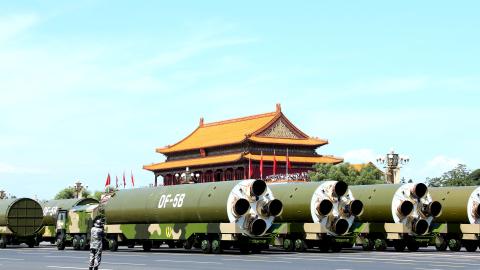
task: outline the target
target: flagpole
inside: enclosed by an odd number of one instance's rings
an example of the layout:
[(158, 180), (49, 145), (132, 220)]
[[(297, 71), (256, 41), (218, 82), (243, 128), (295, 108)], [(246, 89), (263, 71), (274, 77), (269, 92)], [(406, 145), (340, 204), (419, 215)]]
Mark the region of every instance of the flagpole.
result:
[(289, 160), (288, 153), (288, 149), (287, 147), (286, 156), (286, 175), (288, 178), (288, 166)]
[(260, 166), (261, 166), (260, 170), (261, 174), (261, 178), (263, 181), (263, 151), (261, 151), (261, 162)]
[(251, 177), (251, 160), (249, 156), (249, 166), (248, 175), (248, 179), (252, 178)]

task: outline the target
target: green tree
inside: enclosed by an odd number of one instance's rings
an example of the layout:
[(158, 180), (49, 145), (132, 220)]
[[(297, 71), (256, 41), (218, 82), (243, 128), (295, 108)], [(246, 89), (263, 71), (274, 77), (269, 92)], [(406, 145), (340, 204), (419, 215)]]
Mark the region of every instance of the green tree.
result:
[(475, 181), (470, 177), (471, 173), (469, 169), (463, 164), (458, 164), (455, 168), (449, 171), (445, 172), (439, 177), (427, 178), (426, 181), (428, 185), (433, 187), (452, 186), (464, 186), (475, 185)]
[(313, 181), (321, 181), (328, 180), (343, 181), (350, 185), (355, 185), (376, 184), (384, 182), (383, 177), (383, 173), (375, 167), (369, 164), (365, 166), (359, 171), (355, 170), (349, 163), (342, 163), (337, 165), (327, 164), (318, 164), (314, 165), (314, 171), (309, 174), (310, 180)]
[[(76, 197), (76, 193), (74, 188), (72, 187), (67, 187), (57, 193), (54, 199), (71, 199)], [(84, 189), (82, 192), (82, 197), (85, 198), (90, 197), (90, 191)]]
[(90, 196), (93, 198), (98, 200), (99, 202), (101, 198), (101, 195), (104, 193), (100, 191), (95, 191), (93, 195), (94, 196)]
[(480, 169), (477, 169), (475, 170), (471, 173), (470, 173), (469, 177), (475, 186), (476, 185), (480, 185)]

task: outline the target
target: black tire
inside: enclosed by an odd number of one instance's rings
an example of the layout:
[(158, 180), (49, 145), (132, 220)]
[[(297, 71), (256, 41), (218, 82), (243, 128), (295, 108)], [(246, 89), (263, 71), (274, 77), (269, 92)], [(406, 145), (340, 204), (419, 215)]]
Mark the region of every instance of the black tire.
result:
[(395, 250), (395, 251), (399, 252), (403, 252), (405, 250), (406, 246), (406, 244), (404, 240), (394, 240), (393, 242), (393, 246)]
[(223, 253), (222, 245), (220, 240), (219, 240), (216, 239), (211, 241), (211, 249), (214, 254), (219, 254)]
[(409, 251), (414, 252), (418, 251), (420, 246), (419, 243), (413, 240), (407, 242), (407, 247)]
[(248, 243), (243, 242), (239, 244), (239, 249), (241, 254), (248, 254), (250, 253), (250, 249)]
[(329, 241), (319, 241), (319, 251), (322, 253), (328, 253), (330, 249), (330, 245)]
[(212, 253), (212, 244), (210, 240), (206, 239), (204, 239), (203, 241), (202, 239), (201, 245), (201, 249), (204, 254), (208, 254)]
[(0, 249), (5, 249), (7, 245), (7, 241), (5, 237), (0, 237)]
[(307, 245), (305, 241), (306, 240), (300, 239), (296, 239), (294, 243), (294, 245), (295, 251), (299, 252), (303, 252), (306, 251), (307, 247)]
[(72, 240), (72, 245), (74, 250), (79, 250), (80, 248), (80, 237), (79, 235), (75, 235), (73, 241)]
[(152, 242), (150, 241), (144, 241), (142, 244), (142, 246), (143, 250), (147, 252), (151, 250), (152, 248)]
[(26, 243), (29, 248), (33, 248), (35, 247), (35, 243), (36, 243), (35, 239), (28, 239)]
[(119, 251), (118, 250), (118, 242), (115, 238), (111, 238), (108, 240), (109, 244), (109, 250), (113, 252)]
[(294, 242), (292, 239), (287, 239), (289, 238), (285, 239), (284, 239), (283, 243), (283, 247), (285, 251), (290, 252), (294, 251), (295, 247)]
[(461, 250), (461, 241), (458, 239), (450, 239), (448, 242), (448, 246), (451, 251), (457, 252)]
[(476, 252), (476, 251), (478, 247), (478, 245), (477, 241), (471, 240), (465, 240), (463, 243), (463, 244), (465, 248), (468, 252)]
[(372, 239), (368, 238), (364, 238), (363, 240), (362, 247), (364, 251), (372, 251), (374, 248), (374, 241)]
[(63, 236), (64, 235), (58, 235), (55, 243), (57, 247), (57, 250), (64, 250), (66, 246), (65, 240)]
[(188, 250), (192, 249), (193, 245), (192, 241), (187, 240), (187, 242), (186, 240), (183, 244), (183, 248), (187, 250)]
[(334, 241), (333, 240), (331, 246), (331, 250), (334, 254), (335, 253), (341, 252), (342, 248), (342, 244), (340, 243), (338, 243)]
[(254, 254), (260, 254), (262, 251), (262, 247), (260, 245), (256, 244), (252, 246), (251, 249), (251, 253)]
[(448, 244), (444, 237), (440, 235), (437, 235), (435, 239), (435, 247), (437, 251), (446, 251), (448, 246)]
[(86, 235), (82, 235), (81, 237), (80, 235), (80, 239), (79, 246), (80, 250), (87, 250), (89, 249), (89, 245), (87, 243), (87, 237)]
[(375, 239), (374, 243), (374, 247), (376, 251), (385, 251), (387, 247), (387, 244), (385, 239)]

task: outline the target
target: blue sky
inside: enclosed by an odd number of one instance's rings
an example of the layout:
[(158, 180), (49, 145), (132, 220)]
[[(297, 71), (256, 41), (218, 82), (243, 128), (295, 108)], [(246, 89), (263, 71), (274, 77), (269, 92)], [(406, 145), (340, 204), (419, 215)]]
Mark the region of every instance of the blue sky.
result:
[(36, 196), (42, 199), (51, 198), (59, 190), (81, 179), (92, 190), (101, 190), (108, 172), (115, 176), (132, 170), (139, 187), (153, 182), (153, 174), (142, 170), (142, 165), (162, 161), (164, 157), (154, 152), (155, 147), (174, 143), (193, 131), (202, 115), (207, 122), (272, 111), (279, 102), (288, 118), (309, 135), (328, 139), (330, 144), (319, 149), (318, 153), (338, 155), (353, 163), (368, 161), (392, 148), (411, 157), (411, 162), (401, 171), (404, 177), (422, 181), (428, 176), (436, 176), (462, 162), (472, 169), (479, 168), (480, 97), (479, 6), (477, 2), (402, 1), (397, 3), (382, 1), (318, 1), (282, 4), (277, 1), (243, 1), (237, 4), (203, 1), (180, 2), (140, 1), (3, 1), (0, 5), (0, 188), (18, 196)]

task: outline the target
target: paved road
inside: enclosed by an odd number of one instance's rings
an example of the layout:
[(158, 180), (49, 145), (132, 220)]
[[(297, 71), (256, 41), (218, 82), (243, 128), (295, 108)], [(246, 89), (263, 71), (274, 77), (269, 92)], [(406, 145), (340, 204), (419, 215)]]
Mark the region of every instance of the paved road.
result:
[[(104, 253), (101, 269), (124, 270), (137, 269), (141, 270), (162, 269), (232, 269), (246, 269), (261, 270), (273, 269), (278, 270), (289, 269), (342, 270), (398, 270), (402, 269), (421, 270), (437, 270), (456, 269), (463, 270), (480, 268), (480, 252), (473, 253), (461, 252), (456, 253), (448, 252), (439, 253), (431, 249), (424, 249), (415, 253), (399, 253), (391, 251), (383, 252), (365, 252), (358, 249), (345, 250), (341, 253), (333, 253), (325, 254), (314, 251), (306, 253), (289, 253), (278, 250), (272, 250), (253, 255), (241, 255), (233, 250), (221, 255), (205, 255), (196, 250), (186, 251), (182, 249), (161, 249), (147, 253), (143, 252), (140, 248), (130, 249), (124, 248), (114, 253), (108, 251)], [(10, 270), (17, 269), (38, 269), (47, 270), (70, 269), (87, 269), (88, 252), (71, 250), (59, 251), (50, 246), (42, 246), (37, 248), (11, 247), (0, 251), (0, 269)]]

